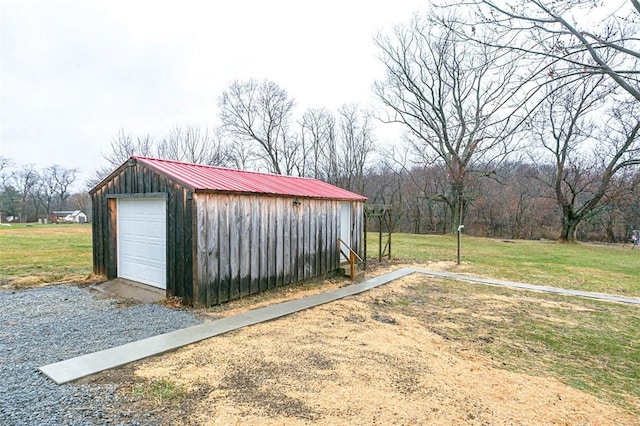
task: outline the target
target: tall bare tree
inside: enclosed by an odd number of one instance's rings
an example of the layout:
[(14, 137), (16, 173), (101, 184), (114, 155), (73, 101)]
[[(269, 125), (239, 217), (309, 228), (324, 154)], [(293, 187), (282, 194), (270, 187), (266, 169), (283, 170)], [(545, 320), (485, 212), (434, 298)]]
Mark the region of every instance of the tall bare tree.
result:
[(34, 198), (44, 210), (44, 214), (49, 214), (53, 208), (61, 210), (67, 207), (67, 202), (70, 196), (69, 189), (75, 181), (77, 174), (77, 169), (66, 168), (57, 164), (45, 168), (39, 172), (37, 183), (34, 189)]
[(517, 74), (517, 55), (506, 53), (487, 44), (475, 43), (459, 36), (455, 18), (440, 19), (432, 15), (427, 21), (416, 17), (407, 25), (398, 28), (390, 35), (379, 35), (376, 40), (386, 72), (386, 79), (375, 83), (374, 91), (389, 112), (381, 121), (389, 123), (401, 123), (405, 128), (414, 151), (424, 165), (443, 163), (446, 167), (449, 187), (447, 192), (439, 195), (451, 209), (453, 230), (457, 227), (470, 195), (465, 192), (471, 178), (492, 173), (493, 169), (511, 153), (514, 148), (512, 136), (514, 115), (514, 96), (522, 82)]
[[(480, 42), (494, 48), (523, 55), (529, 68), (538, 74), (533, 92), (538, 91), (537, 102), (530, 110), (540, 110), (532, 130), (546, 152), (551, 153), (553, 166), (547, 180), (553, 189), (554, 197), (562, 210), (562, 230), (560, 238), (567, 241), (575, 241), (578, 224), (596, 214), (610, 201), (608, 195), (610, 185), (622, 171), (638, 164), (638, 129), (640, 121), (637, 109), (640, 102), (640, 6), (637, 0), (610, 2), (606, 3), (592, 0), (469, 0), (455, 7), (475, 6), (475, 18), (457, 20), (457, 25), (468, 30), (457, 32), (468, 40)], [(610, 84), (618, 88), (615, 95), (602, 99), (602, 90), (593, 88), (595, 81), (598, 88)], [(477, 36), (479, 28), (491, 31), (500, 36), (491, 40), (482, 40)], [(599, 117), (594, 119), (591, 112), (599, 107)], [(611, 115), (607, 123), (605, 117), (609, 111)]]
[(311, 108), (306, 111), (299, 122), (300, 126), (300, 139), (301, 157), (299, 163), (300, 168), (299, 175), (304, 176), (322, 179), (332, 183), (336, 183), (338, 172), (337, 168), (336, 137), (336, 120), (333, 114), (325, 108)]
[(51, 213), (54, 203), (57, 185), (50, 167), (40, 170), (36, 192), (38, 200), (47, 214)]
[(3, 216), (16, 216), (18, 211), (17, 206), (18, 194), (16, 190), (13, 186), (13, 172), (11, 171), (15, 165), (13, 161), (6, 157), (0, 156), (0, 219), (1, 221)]
[[(518, 40), (517, 44), (492, 43), (493, 45), (525, 53), (531, 57), (537, 57), (547, 62), (547, 74), (556, 78), (572, 77), (577, 72), (583, 73), (604, 74), (628, 94), (640, 102), (640, 4), (638, 0), (627, 0), (616, 3), (591, 0), (513, 0), (502, 2), (491, 0), (472, 0), (462, 2), (461, 7), (477, 6), (479, 19), (468, 25), (488, 25), (505, 40)], [(597, 15), (605, 16), (598, 20)]]
[(220, 166), (227, 165), (229, 160), (226, 147), (222, 145), (221, 139), (214, 133), (205, 128), (188, 125), (186, 126), (176, 126), (170, 131), (169, 135), (157, 144), (156, 151), (158, 157), (161, 158), (200, 164)]
[(58, 204), (58, 208), (65, 208), (68, 199), (70, 195), (69, 189), (73, 184), (77, 176), (77, 169), (73, 168), (65, 168), (58, 165), (54, 165), (48, 168), (48, 169), (55, 182), (55, 193), (57, 197)]
[(255, 143), (255, 151), (263, 160), (269, 171), (279, 174), (291, 174), (295, 167), (295, 159), (297, 154), (297, 144), (292, 134), (291, 123), (293, 109), (296, 102), (288, 96), (287, 92), (273, 81), (265, 80), (260, 82), (254, 79), (245, 81), (235, 81), (223, 92), (218, 101), (219, 111), (223, 131), (232, 138)]
[(538, 110), (537, 120), (532, 127), (539, 138), (539, 144), (551, 156), (553, 167), (547, 181), (562, 212), (562, 228), (560, 239), (564, 241), (575, 241), (577, 229), (581, 222), (595, 215), (614, 199), (613, 183), (630, 169), (640, 166), (640, 122), (636, 118), (640, 112), (639, 106), (633, 100), (623, 106), (608, 106), (612, 84), (606, 84), (606, 75), (595, 75), (570, 85), (559, 83), (547, 97)]
[(28, 214), (30, 200), (33, 200), (35, 194), (35, 190), (39, 179), (38, 173), (32, 164), (24, 165), (16, 172), (12, 176), (13, 186), (19, 195), (18, 206), (18, 214), (21, 222), (25, 222), (29, 221), (31, 215)]
[(364, 192), (365, 183), (364, 178), (365, 168), (375, 148), (375, 142), (372, 121), (372, 117), (356, 104), (346, 104), (338, 109), (337, 152), (337, 167), (340, 185), (345, 188), (358, 193)]
[(227, 166), (235, 164), (232, 160), (233, 153), (230, 147), (224, 144), (220, 134), (205, 128), (188, 125), (184, 126), (176, 125), (167, 136), (159, 140), (152, 139), (150, 135), (135, 137), (121, 129), (117, 132), (116, 136), (112, 139), (109, 152), (103, 153), (103, 157), (109, 162), (109, 167), (104, 167), (95, 171), (94, 176), (85, 183), (88, 188), (92, 188), (107, 176), (114, 168), (119, 166), (132, 155), (151, 156), (169, 160), (180, 161), (217, 166)]
[(109, 163), (112, 168), (118, 167), (132, 155), (148, 156), (152, 156), (156, 155), (156, 148), (154, 143), (150, 136), (148, 135), (134, 139), (131, 135), (121, 128), (112, 140), (110, 146), (110, 151), (102, 154), (103, 156)]

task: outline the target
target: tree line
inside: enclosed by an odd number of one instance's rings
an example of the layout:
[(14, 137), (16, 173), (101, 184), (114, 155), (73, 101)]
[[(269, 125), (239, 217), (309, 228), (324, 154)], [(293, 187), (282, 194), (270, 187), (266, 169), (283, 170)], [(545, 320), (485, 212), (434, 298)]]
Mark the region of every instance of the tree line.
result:
[(78, 170), (73, 168), (66, 168), (56, 164), (38, 170), (32, 164), (18, 165), (8, 158), (0, 156), (0, 219), (4, 221), (9, 220), (23, 223), (36, 221), (40, 219), (48, 219), (51, 212), (77, 209), (90, 212), (90, 200), (87, 194), (83, 192), (79, 193), (72, 190), (78, 174)]
[[(97, 172), (93, 185), (132, 154), (318, 178), (370, 197), (370, 202), (392, 205), (394, 230), (409, 232), (454, 232), (461, 223), (471, 234), (507, 238), (558, 238), (567, 242), (582, 238), (618, 242), (640, 227), (640, 3), (636, 0), (621, 1), (611, 11), (595, 0), (508, 0), (469, 0), (435, 5), (426, 13), (374, 38), (385, 74), (372, 84), (377, 105), (346, 104), (334, 111), (319, 107), (297, 112), (295, 99), (274, 81), (245, 80), (232, 82), (217, 99), (219, 126), (213, 130), (178, 125), (166, 136), (156, 140), (119, 131), (105, 156), (110, 166)], [(378, 131), (384, 125), (403, 130), (399, 140), (380, 140)]]

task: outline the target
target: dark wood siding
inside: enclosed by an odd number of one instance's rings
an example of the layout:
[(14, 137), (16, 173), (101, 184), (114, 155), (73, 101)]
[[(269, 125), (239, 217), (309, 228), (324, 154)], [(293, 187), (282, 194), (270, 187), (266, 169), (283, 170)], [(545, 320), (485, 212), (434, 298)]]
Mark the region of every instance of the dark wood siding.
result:
[[(197, 236), (197, 273), (198, 287), (196, 305), (213, 305), (247, 295), (332, 272), (338, 268), (337, 240), (339, 233), (339, 214), (340, 202), (335, 200), (301, 199), (299, 205), (294, 205), (294, 198), (251, 195), (217, 194), (195, 193), (194, 197), (198, 227)], [(353, 240), (360, 244), (362, 229), (362, 203), (353, 203)]]
[(183, 298), (186, 303), (192, 303), (194, 298), (193, 227), (193, 213), (191, 192), (184, 186), (135, 161), (129, 161), (111, 174), (109, 178), (91, 192), (94, 215), (93, 220), (93, 251), (94, 273), (103, 275), (110, 279), (117, 277), (117, 254), (116, 241), (117, 206), (116, 197), (139, 196), (166, 196), (167, 200), (167, 293)]

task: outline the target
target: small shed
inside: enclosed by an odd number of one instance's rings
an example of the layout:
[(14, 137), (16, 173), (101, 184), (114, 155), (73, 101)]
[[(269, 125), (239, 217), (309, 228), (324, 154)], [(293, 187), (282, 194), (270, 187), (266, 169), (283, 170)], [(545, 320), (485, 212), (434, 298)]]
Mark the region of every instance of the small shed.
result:
[(80, 210), (75, 210), (73, 211), (52, 211), (50, 214), (50, 221), (53, 223), (87, 223), (87, 217), (85, 213)]
[(342, 241), (361, 257), (363, 248), (363, 206), (365, 197), (318, 180), (244, 171), (137, 156), (133, 156), (90, 191), (93, 207), (93, 256), (94, 272), (110, 279), (120, 277), (164, 289), (168, 295), (181, 297), (185, 303), (201, 306), (210, 306), (269, 289), (332, 273), (339, 268), (340, 260), (338, 241)]

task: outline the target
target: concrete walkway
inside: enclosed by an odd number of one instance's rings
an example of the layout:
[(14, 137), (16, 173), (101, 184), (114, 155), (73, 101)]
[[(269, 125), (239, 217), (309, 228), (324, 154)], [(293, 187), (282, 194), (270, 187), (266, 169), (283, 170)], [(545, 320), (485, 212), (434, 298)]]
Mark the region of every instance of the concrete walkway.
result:
[(40, 371), (58, 384), (66, 383), (106, 370), (169, 351), (247, 326), (274, 319), (309, 308), (330, 302), (366, 291), (414, 273), (419, 273), (442, 278), (455, 279), (477, 283), (548, 292), (564, 295), (586, 297), (611, 302), (619, 302), (640, 305), (640, 299), (622, 297), (513, 282), (484, 279), (450, 273), (411, 268), (404, 268), (384, 275), (369, 279), (361, 283), (307, 297), (249, 311), (245, 313), (213, 321), (207, 321), (199, 325), (156, 336), (116, 347), (40, 367)]
[(566, 289), (554, 287), (528, 284), (516, 282), (478, 278), (465, 275), (443, 272), (439, 272), (420, 269), (413, 269), (414, 272), (442, 278), (453, 279), (482, 284), (537, 291), (552, 293), (569, 296), (576, 296), (595, 299), (610, 302), (616, 302), (636, 305), (640, 305), (640, 299), (634, 298), (611, 295), (607, 294)]

